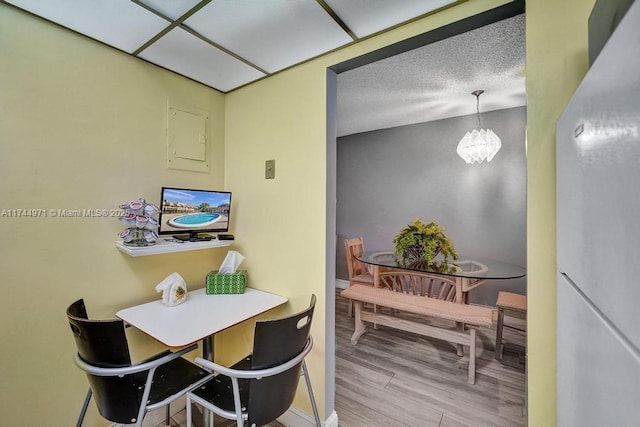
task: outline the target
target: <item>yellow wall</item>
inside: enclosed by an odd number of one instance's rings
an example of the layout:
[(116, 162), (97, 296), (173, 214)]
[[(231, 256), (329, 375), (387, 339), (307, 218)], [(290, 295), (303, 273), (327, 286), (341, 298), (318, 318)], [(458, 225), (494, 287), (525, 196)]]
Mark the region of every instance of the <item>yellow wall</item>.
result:
[(530, 1), (526, 3), (527, 83), (527, 177), (528, 303), (528, 380), (529, 426), (553, 426), (556, 422), (556, 301), (555, 154), (556, 122), (588, 68), (587, 43), (587, 19), (595, 0), (566, 0), (557, 2), (545, 1)]
[[(316, 345), (309, 361), (318, 403), (323, 407), (325, 320), (325, 163), (326, 67), (505, 3), (506, 0), (473, 0), (310, 62), (224, 96), (200, 85), (1, 5), (0, 15), (0, 209), (53, 209), (112, 208), (122, 201), (143, 195), (157, 204), (160, 185), (223, 188), (234, 191), (236, 247), (247, 256), (246, 265), (251, 271), (252, 286), (288, 295), (296, 309), (304, 305), (313, 291), (319, 298), (313, 329)], [(5, 425), (70, 425), (77, 413), (87, 381), (70, 360), (74, 345), (66, 324), (64, 308), (77, 297), (84, 297), (93, 316), (110, 317), (121, 307), (157, 297), (152, 286), (168, 274), (177, 270), (190, 284), (201, 285), (206, 272), (219, 263), (225, 252), (213, 250), (130, 259), (113, 248), (116, 233), (122, 228), (115, 218), (0, 218), (3, 236), (0, 263), (5, 298), (0, 325), (3, 348), (0, 371), (3, 381), (0, 409)], [(594, 1), (568, 0), (561, 2), (528, 1), (527, 12), (528, 171), (529, 395), (529, 426), (553, 426), (555, 420), (555, 122), (586, 70), (586, 17)], [(209, 175), (165, 170), (164, 109), (167, 98), (211, 111), (212, 171)], [(216, 356), (228, 361), (250, 342), (250, 325), (225, 335), (216, 339), (217, 347), (233, 350)], [(276, 158), (276, 180), (264, 180), (264, 160)], [(156, 346), (148, 339), (132, 331), (136, 346), (145, 350)], [(301, 392), (296, 405), (308, 409), (306, 394)], [(90, 425), (103, 425), (92, 412)]]
[[(115, 208), (123, 201), (143, 196), (158, 204), (162, 184), (195, 188), (222, 188), (224, 184), (224, 95), (215, 91), (40, 20), (0, 4), (0, 199), (0, 209), (80, 209)], [(110, 319), (119, 308), (159, 297), (153, 287), (165, 276), (177, 270), (191, 285), (202, 287), (206, 273), (219, 264), (225, 252), (212, 250), (138, 258), (127, 257), (113, 246), (122, 227), (117, 218), (1, 217), (0, 269), (2, 294), (0, 332), (2, 338), (0, 424), (8, 426), (72, 425), (78, 413), (88, 381), (72, 361), (75, 346), (65, 316), (65, 308), (77, 298), (84, 297), (91, 316)], [(212, 168), (210, 174), (174, 171), (165, 169), (165, 107), (167, 99), (207, 110), (211, 113)], [(158, 346), (131, 330), (134, 347), (144, 354)], [(87, 426), (110, 424), (97, 419), (93, 403)]]
[[(226, 95), (227, 188), (239, 195), (240, 208), (235, 217), (238, 234), (244, 236), (239, 239), (243, 252), (250, 261), (252, 276), (263, 286), (282, 294), (307, 298), (309, 291), (324, 297), (325, 282), (326, 136), (326, 68), (349, 59), (505, 3), (501, 1), (479, 0), (468, 2), (325, 56)], [(324, 405), (323, 398), (325, 323), (324, 298), (321, 298), (313, 325), (315, 345), (311, 358), (312, 377), (322, 414)], [(276, 180), (264, 180), (264, 162), (269, 159), (276, 159)], [(310, 411), (305, 392), (299, 394), (296, 406)]]
[[(323, 241), (324, 184), (325, 124), (322, 120), (325, 107), (325, 68), (345, 60), (409, 37), (505, 3), (498, 1), (475, 1), (468, 2), (345, 49), (227, 95), (227, 161), (234, 168), (227, 170), (228, 186), (252, 193), (250, 213), (272, 200), (290, 204), (292, 208), (305, 211), (305, 216), (289, 218), (280, 225), (287, 230), (304, 230), (304, 240), (309, 243), (302, 249), (321, 262), (323, 250), (320, 246)], [(528, 152), (528, 281), (530, 333), (529, 338), (529, 426), (554, 426), (556, 412), (555, 375), (555, 123), (587, 69), (586, 21), (594, 1), (571, 0), (563, 2), (529, 1), (526, 6), (527, 44)], [(294, 258), (300, 252), (299, 235), (279, 236), (282, 227), (269, 228), (272, 217), (258, 218), (248, 216), (239, 218), (239, 228), (252, 227), (256, 233), (247, 250), (259, 253), (274, 239), (290, 239), (282, 259)], [(264, 159), (277, 158), (277, 177), (275, 181), (264, 181), (262, 174)], [(264, 273), (275, 278), (283, 268), (285, 260), (264, 266)], [(319, 276), (312, 286), (320, 293), (324, 278)], [(301, 274), (313, 264), (306, 263), (297, 270)], [(281, 285), (283, 292), (291, 292), (284, 279)], [(300, 191), (291, 205), (290, 195), (296, 190)]]

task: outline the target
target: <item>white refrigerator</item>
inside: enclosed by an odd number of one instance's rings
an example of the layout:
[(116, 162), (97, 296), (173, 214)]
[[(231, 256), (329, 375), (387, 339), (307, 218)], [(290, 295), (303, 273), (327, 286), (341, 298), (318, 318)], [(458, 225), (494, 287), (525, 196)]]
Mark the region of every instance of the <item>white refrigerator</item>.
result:
[(635, 1), (613, 33), (569, 103), (557, 125), (557, 354), (558, 427), (640, 426), (640, 1)]

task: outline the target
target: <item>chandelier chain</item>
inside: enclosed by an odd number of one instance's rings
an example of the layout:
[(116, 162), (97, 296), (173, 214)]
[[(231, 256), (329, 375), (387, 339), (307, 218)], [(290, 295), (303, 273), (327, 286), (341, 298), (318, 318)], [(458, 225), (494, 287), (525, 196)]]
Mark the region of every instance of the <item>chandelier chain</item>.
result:
[(484, 90), (480, 89), (472, 92), (470, 93), (475, 96), (476, 96), (476, 112), (478, 124), (477, 130), (481, 130), (481, 122), (479, 108), (479, 99), (480, 95), (484, 93)]
[(477, 116), (478, 125), (477, 127), (479, 131), (481, 128), (480, 116), (479, 109), (479, 99), (480, 93), (478, 93), (477, 95), (476, 93), (477, 103)]

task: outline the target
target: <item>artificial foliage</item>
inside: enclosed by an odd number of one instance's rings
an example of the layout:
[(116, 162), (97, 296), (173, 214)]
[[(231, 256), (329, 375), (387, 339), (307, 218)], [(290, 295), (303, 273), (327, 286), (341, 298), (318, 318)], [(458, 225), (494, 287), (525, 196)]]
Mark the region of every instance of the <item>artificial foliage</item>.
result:
[(402, 263), (408, 266), (419, 266), (425, 269), (442, 272), (455, 270), (455, 266), (450, 261), (458, 260), (458, 256), (453, 244), (446, 236), (443, 229), (435, 222), (431, 222), (426, 224), (419, 218), (402, 229), (399, 234), (394, 237), (393, 242), (395, 245), (395, 253)]

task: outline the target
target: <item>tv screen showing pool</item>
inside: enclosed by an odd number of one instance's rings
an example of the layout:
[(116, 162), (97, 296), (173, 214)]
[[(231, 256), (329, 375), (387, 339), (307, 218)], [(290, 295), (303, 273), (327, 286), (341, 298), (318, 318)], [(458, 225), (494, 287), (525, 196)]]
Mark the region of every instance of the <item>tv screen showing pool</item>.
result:
[(160, 219), (159, 234), (172, 234), (208, 232), (228, 232), (231, 201), (231, 193), (222, 191), (198, 190), (163, 187), (161, 192)]

